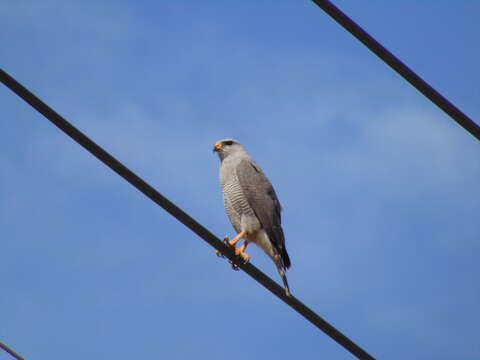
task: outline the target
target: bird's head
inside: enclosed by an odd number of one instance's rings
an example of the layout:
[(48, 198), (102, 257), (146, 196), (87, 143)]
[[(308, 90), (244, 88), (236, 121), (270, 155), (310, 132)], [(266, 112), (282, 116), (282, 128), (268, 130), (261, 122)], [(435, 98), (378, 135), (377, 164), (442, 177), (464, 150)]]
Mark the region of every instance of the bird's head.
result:
[(228, 156), (238, 151), (245, 151), (242, 145), (237, 141), (233, 139), (227, 138), (229, 139), (223, 139), (216, 142), (214, 146), (213, 151), (217, 153), (220, 159), (222, 160)]

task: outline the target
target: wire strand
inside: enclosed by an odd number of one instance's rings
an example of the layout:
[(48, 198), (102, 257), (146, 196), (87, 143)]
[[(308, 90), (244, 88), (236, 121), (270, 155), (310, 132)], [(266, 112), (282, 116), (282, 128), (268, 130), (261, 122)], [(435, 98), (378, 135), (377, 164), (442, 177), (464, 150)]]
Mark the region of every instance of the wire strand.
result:
[(0, 348), (1, 348), (6, 352), (8, 353), (13, 357), (18, 360), (25, 360), (25, 359), (8, 346), (5, 343), (1, 342), (0, 343)]
[(425, 96), (446, 113), (455, 121), (477, 139), (480, 140), (480, 126), (471, 119), (453, 104), (437, 91), (382, 45), (371, 36), (356, 23), (338, 8), (330, 0), (311, 0), (318, 6), (374, 53)]
[(372, 356), (300, 301), (293, 296), (286, 296), (284, 289), (251, 263), (245, 264), (235, 256), (233, 251), (207, 229), (148, 184), (90, 139), (32, 93), (3, 70), (0, 68), (0, 79), (5, 85), (79, 144), (145, 195), (169, 213), (212, 246), (221, 252), (236, 265), (293, 309), (359, 359), (364, 360), (375, 360)]

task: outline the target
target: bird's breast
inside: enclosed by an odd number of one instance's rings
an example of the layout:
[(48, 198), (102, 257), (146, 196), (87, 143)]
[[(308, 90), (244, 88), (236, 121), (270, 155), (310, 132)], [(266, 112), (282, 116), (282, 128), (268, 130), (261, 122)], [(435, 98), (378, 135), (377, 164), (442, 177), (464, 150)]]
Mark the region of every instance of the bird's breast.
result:
[[(241, 185), (236, 177), (232, 177), (222, 185), (224, 200), (228, 203), (232, 210), (236, 212), (239, 216), (246, 215), (255, 215), (247, 200), (243, 192)], [(229, 210), (227, 208), (227, 213)]]
[(234, 162), (224, 161), (220, 169), (220, 180), (222, 187), (225, 208), (228, 216), (232, 224), (237, 231), (245, 230), (249, 233), (259, 228), (259, 223), (252, 208), (249, 204), (236, 174)]

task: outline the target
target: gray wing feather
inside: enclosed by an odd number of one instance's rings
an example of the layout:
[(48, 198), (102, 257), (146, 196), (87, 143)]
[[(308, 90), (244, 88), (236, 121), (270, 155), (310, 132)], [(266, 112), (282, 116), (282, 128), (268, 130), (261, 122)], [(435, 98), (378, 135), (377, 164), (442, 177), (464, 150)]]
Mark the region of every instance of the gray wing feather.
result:
[(237, 177), (243, 192), (250, 206), (278, 252), (282, 259), (285, 267), (290, 267), (290, 261), (286, 252), (284, 235), (281, 225), (281, 205), (277, 197), (273, 187), (268, 179), (260, 168), (254, 162), (247, 160), (242, 160), (236, 168)]

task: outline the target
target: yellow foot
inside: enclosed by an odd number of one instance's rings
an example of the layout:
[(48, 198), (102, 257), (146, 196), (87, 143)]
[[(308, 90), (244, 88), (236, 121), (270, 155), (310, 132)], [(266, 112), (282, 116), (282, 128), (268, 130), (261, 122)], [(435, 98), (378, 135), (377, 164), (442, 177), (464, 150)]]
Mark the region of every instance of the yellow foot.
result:
[[(233, 246), (230, 243), (229, 237), (227, 236), (225, 236), (223, 240), (224, 240), (224, 243), (228, 246)], [(218, 257), (225, 258), (224, 254), (220, 251), (219, 250), (215, 250), (215, 253)]]
[(243, 246), (239, 248), (235, 248), (235, 254), (236, 256), (240, 256), (244, 261), (244, 263), (248, 263), (250, 258), (250, 256), (245, 252), (244, 251)]
[[(223, 240), (224, 240), (225, 245), (226, 245), (235, 249), (235, 254), (236, 254), (238, 249), (236, 248), (234, 244), (239, 241), (229, 240), (229, 236), (225, 236)], [(239, 269), (237, 265), (235, 265), (232, 261), (228, 259), (229, 262), (232, 267), (233, 270), (238, 271)], [(221, 251), (217, 250), (216, 249), (215, 253), (218, 257), (225, 258), (225, 256)]]

